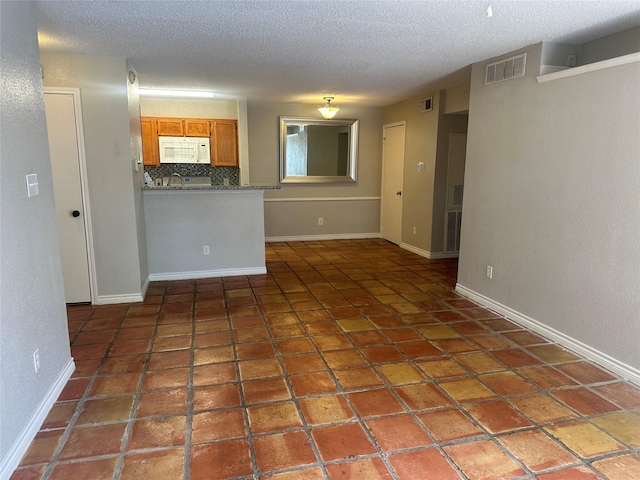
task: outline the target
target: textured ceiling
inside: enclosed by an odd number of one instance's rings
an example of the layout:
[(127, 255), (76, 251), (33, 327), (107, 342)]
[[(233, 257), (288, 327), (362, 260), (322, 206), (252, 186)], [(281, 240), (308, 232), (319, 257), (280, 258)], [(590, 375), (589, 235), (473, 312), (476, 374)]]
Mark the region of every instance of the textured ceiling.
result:
[[(141, 87), (212, 89), (225, 95), (246, 97), (250, 100), (320, 103), (323, 95), (335, 95), (337, 104), (387, 105), (420, 94), (448, 77), (450, 86), (464, 81), (468, 65), (539, 41), (551, 41), (578, 44), (640, 25), (640, 4), (637, 0), (615, 1), (562, 0), (420, 1), (382, 0), (144, 1), (76, 1), (36, 0), (40, 44), (43, 51), (127, 57), (136, 69)], [(494, 17), (488, 18), (485, 11), (491, 2)]]

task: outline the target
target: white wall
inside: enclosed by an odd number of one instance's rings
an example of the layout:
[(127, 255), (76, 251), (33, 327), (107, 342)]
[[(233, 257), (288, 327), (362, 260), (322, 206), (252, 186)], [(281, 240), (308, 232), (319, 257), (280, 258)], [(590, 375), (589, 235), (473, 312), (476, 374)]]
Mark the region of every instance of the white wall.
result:
[[(148, 277), (147, 251), (142, 191), (139, 186), (143, 181), (143, 175), (144, 167), (140, 164), (137, 172), (134, 171), (131, 177), (133, 192), (139, 267), (140, 279), (142, 283), (142, 294), (144, 295), (147, 286), (145, 282)], [(137, 162), (141, 160), (142, 156), (142, 145), (140, 113), (140, 105), (138, 91), (138, 84), (137, 75), (135, 70), (127, 61), (127, 70), (136, 74), (136, 78), (133, 84), (127, 81), (127, 87), (130, 141), (130, 149), (132, 161)]]
[[(384, 115), (384, 123), (388, 124), (402, 121), (406, 121), (405, 136), (405, 156), (403, 178), (402, 201), (402, 230), (401, 237), (403, 243), (429, 254), (432, 248), (433, 204), (436, 169), (437, 136), (440, 105), (440, 96), (438, 92), (432, 92), (385, 108)], [(433, 110), (428, 112), (420, 113), (418, 108), (420, 99), (426, 98), (433, 94)], [(424, 163), (424, 168), (422, 172), (417, 172), (417, 165), (420, 161)], [(416, 235), (412, 234), (414, 225), (416, 229)]]
[[(444, 223), (446, 200), (449, 134), (466, 132), (467, 124), (467, 111), (469, 107), (469, 84), (465, 83), (448, 89), (428, 93), (385, 108), (384, 124), (406, 121), (405, 155), (402, 200), (402, 245), (423, 255), (433, 258), (444, 253)], [(420, 99), (433, 96), (432, 111), (420, 113), (418, 107)], [(417, 172), (417, 165), (420, 161), (424, 163), (423, 172)], [(416, 234), (412, 233), (415, 226)]]
[(142, 187), (142, 167), (138, 172), (134, 172), (134, 157), (136, 153), (131, 151), (132, 125), (129, 110), (127, 81), (128, 73), (126, 60), (120, 58), (69, 54), (43, 53), (41, 59), (44, 76), (44, 85), (50, 87), (75, 87), (80, 89), (81, 95), (88, 181), (92, 220), (98, 296), (98, 301), (125, 301), (130, 295), (132, 300), (140, 296), (143, 283), (147, 278), (142, 278), (140, 256), (143, 250), (138, 247), (138, 231), (143, 223), (138, 196)]
[[(595, 354), (603, 354), (640, 375), (640, 273), (640, 169), (637, 162), (640, 157), (640, 64), (634, 63), (541, 84), (536, 81), (542, 48), (540, 44), (527, 48), (526, 77), (484, 86), (484, 75), (486, 62), (475, 64), (472, 71), (463, 220), (458, 284), (463, 287), (584, 345)], [(485, 277), (486, 265), (494, 266), (492, 281)]]
[(469, 108), (469, 82), (453, 87), (447, 88), (444, 94), (443, 104), (441, 107), (441, 114), (467, 113)]
[[(262, 206), (263, 190), (243, 190), (193, 191), (144, 191), (144, 204), (148, 244), (149, 269), (153, 279), (168, 279), (257, 274), (266, 272), (265, 265), (264, 230)], [(204, 256), (203, 246), (208, 246), (210, 253)]]
[[(319, 185), (305, 185), (283, 184), (281, 190), (266, 190), (265, 195), (265, 231), (267, 239), (301, 237), (314, 237), (355, 238), (361, 236), (379, 236), (382, 140), (382, 108), (343, 106), (338, 114), (341, 119), (360, 119), (358, 178), (357, 184)], [(252, 185), (279, 185), (279, 116), (320, 117), (316, 107), (312, 105), (277, 103), (248, 103), (248, 127), (250, 159), (250, 179)], [(324, 226), (317, 226), (318, 217), (324, 218)]]
[[(56, 222), (53, 188), (49, 156), (33, 2), (2, 2), (0, 16), (0, 67), (2, 74), (0, 101), (0, 150), (2, 154), (0, 166), (0, 271), (0, 478), (7, 478), (25, 451), (73, 368), (70, 354)], [(27, 198), (25, 179), (26, 174), (38, 174), (39, 195)], [(32, 354), (39, 349), (41, 365), (39, 372), (35, 374)]]
[(578, 64), (582, 65), (638, 52), (640, 51), (640, 26), (619, 33), (600, 38), (584, 44), (580, 46), (580, 52), (578, 56)]
[(234, 99), (213, 99), (171, 98), (140, 97), (140, 108), (142, 116), (164, 117), (197, 118), (237, 119), (238, 115), (237, 101)]

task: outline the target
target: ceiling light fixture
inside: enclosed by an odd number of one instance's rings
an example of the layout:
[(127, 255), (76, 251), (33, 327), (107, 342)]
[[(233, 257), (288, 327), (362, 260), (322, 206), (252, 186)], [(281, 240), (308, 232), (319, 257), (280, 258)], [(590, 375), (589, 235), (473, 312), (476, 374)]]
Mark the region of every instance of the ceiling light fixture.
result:
[(486, 9), (486, 14), (487, 18), (491, 18), (493, 15), (492, 7), (490, 3)]
[(139, 88), (138, 91), (139, 95), (147, 96), (164, 97), (185, 97), (208, 98), (214, 98), (214, 91), (186, 90), (155, 89)]
[(332, 106), (330, 103), (335, 97), (323, 97), (324, 100), (326, 100), (326, 104), (318, 108), (319, 112), (321, 113), (324, 118), (329, 119), (333, 118), (340, 109), (336, 106)]

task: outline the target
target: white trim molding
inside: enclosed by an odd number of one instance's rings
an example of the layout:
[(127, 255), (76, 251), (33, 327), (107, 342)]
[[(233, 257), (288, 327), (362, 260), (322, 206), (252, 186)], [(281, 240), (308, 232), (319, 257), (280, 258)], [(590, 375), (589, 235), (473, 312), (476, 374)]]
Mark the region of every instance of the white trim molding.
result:
[(144, 299), (144, 295), (141, 293), (133, 293), (135, 294), (112, 295), (108, 295), (98, 296), (97, 301), (94, 303), (97, 305), (102, 305), (124, 303), (133, 303), (142, 302)]
[(264, 202), (309, 202), (338, 201), (380, 201), (382, 197), (308, 197), (286, 198), (282, 198), (273, 197), (269, 198), (264, 198)]
[(142, 289), (141, 295), (143, 299), (146, 295), (146, 293), (150, 283), (150, 279), (148, 275), (147, 275), (146, 279), (143, 285), (141, 291)]
[(149, 281), (182, 280), (218, 277), (237, 276), (258, 275), (267, 273), (266, 267), (254, 267), (252, 268), (244, 268), (224, 269), (200, 271), (177, 272), (157, 273), (149, 275)]
[(266, 243), (291, 242), (317, 241), (340, 240), (368, 239), (373, 238), (380, 238), (380, 232), (374, 233), (359, 233), (337, 234), (309, 235), (278, 236), (268, 237), (264, 238)]
[(635, 384), (640, 385), (640, 371), (619, 361), (614, 358), (538, 321), (492, 299), (465, 287), (458, 283), (455, 290), (461, 295), (495, 312), (500, 314), (518, 324), (538, 333), (546, 338), (559, 344), (569, 350), (581, 356), (586, 358)]
[(29, 448), (31, 443), (35, 437), (47, 416), (75, 369), (73, 358), (69, 358), (69, 360), (60, 372), (40, 403), (34, 414), (11, 447), (0, 465), (0, 480), (8, 480), (14, 471), (18, 466), (22, 458)]
[(436, 259), (457, 258), (460, 254), (457, 252), (430, 252), (411, 245), (403, 242), (401, 242), (399, 246), (404, 249), (421, 256), (430, 259)]

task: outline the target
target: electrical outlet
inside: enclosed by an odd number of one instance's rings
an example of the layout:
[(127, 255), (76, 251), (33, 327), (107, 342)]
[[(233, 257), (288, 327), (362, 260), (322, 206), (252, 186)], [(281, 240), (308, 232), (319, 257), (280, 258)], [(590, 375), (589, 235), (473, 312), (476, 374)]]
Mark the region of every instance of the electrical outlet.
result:
[(492, 279), (493, 273), (493, 267), (491, 266), (487, 266), (486, 269), (486, 276), (488, 279)]
[(416, 235), (417, 233), (417, 228), (415, 225), (413, 228), (413, 235)]
[(230, 184), (229, 178), (223, 178), (223, 186), (229, 186)]
[(204, 245), (206, 246), (203, 246), (203, 254), (205, 255), (209, 255), (210, 253), (210, 247), (208, 245)]
[(318, 225), (321, 226), (323, 225), (323, 217), (319, 217), (318, 220)]
[(34, 368), (36, 373), (38, 372), (40, 368), (40, 364), (39, 349), (36, 349), (33, 353)]

